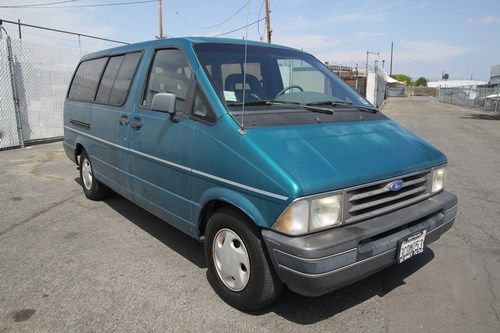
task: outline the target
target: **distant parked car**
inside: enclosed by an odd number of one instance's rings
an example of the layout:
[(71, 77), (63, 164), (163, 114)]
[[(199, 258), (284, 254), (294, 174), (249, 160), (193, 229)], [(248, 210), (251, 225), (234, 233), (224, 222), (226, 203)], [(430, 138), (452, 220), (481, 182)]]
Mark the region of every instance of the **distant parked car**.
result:
[(69, 158), (79, 165), (83, 191), (90, 200), (102, 200), (108, 187), (204, 243), (209, 280), (220, 297), (235, 308), (249, 311), (266, 306), (277, 298), (284, 284), (294, 291), (307, 296), (321, 295), (358, 280), (392, 264), (400, 263), (422, 252), (425, 246), (437, 239), (453, 225), (457, 210), (457, 196), (444, 190), (447, 159), (441, 152), (385, 116), (311, 55), (291, 48), (263, 43), (211, 38), (174, 38), (130, 45), (86, 55), (77, 68), (68, 91), (64, 114), (65, 150)]

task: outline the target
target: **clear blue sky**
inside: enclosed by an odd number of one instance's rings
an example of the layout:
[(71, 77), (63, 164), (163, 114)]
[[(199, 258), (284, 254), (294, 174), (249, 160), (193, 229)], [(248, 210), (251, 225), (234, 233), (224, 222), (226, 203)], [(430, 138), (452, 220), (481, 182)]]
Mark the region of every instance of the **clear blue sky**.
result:
[[(366, 50), (381, 52), (380, 60), (385, 59), (388, 67), (391, 40), (395, 43), (394, 73), (407, 73), (414, 77), (421, 76), (439, 78), (443, 69), (454, 79), (481, 79), (488, 80), (491, 66), (500, 64), (500, 0), (471, 1), (451, 0), (434, 1), (418, 0), (375, 0), (359, 1), (337, 0), (271, 0), (273, 42), (301, 48), (313, 54), (322, 60), (345, 65), (364, 65)], [(32, 8), (0, 9), (0, 18), (20, 20), (24, 22), (64, 29), (132, 42), (152, 39), (158, 32), (157, 13), (158, 3), (147, 3), (125, 6), (82, 8), (62, 8), (38, 9)], [(262, 0), (251, 0), (249, 6), (223, 25), (212, 28), (200, 28), (195, 26), (210, 26), (221, 22), (239, 9), (247, 0), (196, 1), (192, 0), (164, 0), (165, 33), (170, 36), (211, 36), (240, 27), (250, 22), (257, 20)], [(26, 28), (23, 39), (78, 47), (75, 37), (39, 31)], [(0, 5), (16, 5), (53, 2), (62, 0), (0, 0)], [(58, 6), (68, 6), (131, 1), (135, 0), (81, 0)], [(93, 50), (110, 46), (110, 44), (84, 40), (83, 47)], [(257, 24), (248, 28), (248, 39), (259, 40)], [(225, 37), (242, 38), (246, 30), (240, 30)], [(8, 26), (10, 35), (15, 35), (14, 26)], [(261, 34), (264, 34), (264, 22), (260, 23)]]

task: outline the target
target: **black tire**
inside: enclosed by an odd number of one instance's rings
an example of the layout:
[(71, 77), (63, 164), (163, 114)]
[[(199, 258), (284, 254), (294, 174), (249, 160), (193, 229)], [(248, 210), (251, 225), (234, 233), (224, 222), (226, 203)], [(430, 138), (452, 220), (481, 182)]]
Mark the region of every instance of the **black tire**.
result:
[[(85, 150), (83, 150), (80, 156), (79, 166), (80, 172), (80, 178), (82, 187), (85, 195), (88, 199), (96, 201), (103, 199), (108, 193), (108, 189), (105, 185), (100, 182), (93, 176), (93, 172), (92, 165), (88, 156)], [(90, 168), (92, 177), (91, 178), (91, 185), (87, 188), (84, 178), (83, 174), (83, 170), (84, 166), (87, 161)]]
[[(263, 240), (258, 228), (245, 215), (234, 209), (228, 208), (221, 208), (214, 213), (210, 218), (206, 227), (205, 240), (205, 255), (207, 266), (207, 275), (209, 282), (220, 298), (233, 307), (243, 311), (254, 311), (265, 307), (275, 301), (281, 292), (283, 285), (274, 271)], [(220, 277), (216, 270), (213, 255), (213, 242), (216, 235), (221, 229), (229, 229), (238, 235), (243, 242), (249, 256), (250, 270), (250, 276), (247, 284), (242, 291), (234, 291), (227, 287)]]

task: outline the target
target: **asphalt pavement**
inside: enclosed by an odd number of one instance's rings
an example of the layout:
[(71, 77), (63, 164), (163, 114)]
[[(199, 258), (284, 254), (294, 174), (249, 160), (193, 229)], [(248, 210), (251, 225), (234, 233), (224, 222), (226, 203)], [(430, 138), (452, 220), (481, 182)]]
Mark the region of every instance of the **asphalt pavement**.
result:
[(221, 301), (208, 284), (202, 244), (177, 230), (122, 197), (114, 196), (101, 202), (86, 200), (80, 187), (76, 168), (65, 155), (60, 142), (0, 152), (0, 332), (23, 331), (223, 331), (254, 332), (284, 331), (429, 332), (500, 332), (500, 230), (497, 225), (500, 211), (500, 116), (441, 103), (429, 98), (393, 98), (385, 102), (383, 112), (445, 152), (449, 158), (447, 188), (459, 196), (459, 213), (454, 227), (421, 254), (399, 265), (393, 266), (359, 282), (318, 298), (307, 298), (286, 290), (275, 304), (257, 313), (249, 314), (235, 310)]

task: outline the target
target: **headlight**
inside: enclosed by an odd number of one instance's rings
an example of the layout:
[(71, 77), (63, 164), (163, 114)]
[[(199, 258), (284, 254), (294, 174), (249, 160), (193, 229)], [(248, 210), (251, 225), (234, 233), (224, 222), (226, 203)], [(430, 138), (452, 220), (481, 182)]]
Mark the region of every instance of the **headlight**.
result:
[(446, 174), (446, 169), (445, 167), (441, 167), (441, 168), (433, 170), (432, 179), (432, 185), (431, 194), (434, 194), (444, 189)]
[(342, 210), (342, 194), (338, 194), (328, 196), (309, 199), (302, 199), (294, 202), (282, 213), (273, 226), (274, 230), (291, 235), (300, 235), (319, 230), (332, 227), (341, 224)]

